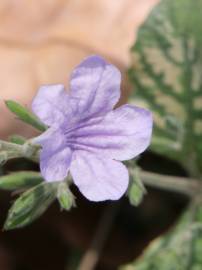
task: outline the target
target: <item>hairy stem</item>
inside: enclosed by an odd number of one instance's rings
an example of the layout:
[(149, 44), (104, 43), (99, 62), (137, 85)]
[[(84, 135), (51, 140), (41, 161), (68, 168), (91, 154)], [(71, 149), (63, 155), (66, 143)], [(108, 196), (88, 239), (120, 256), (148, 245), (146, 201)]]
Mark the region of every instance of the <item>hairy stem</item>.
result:
[(0, 161), (2, 157), (6, 163), (9, 159), (18, 158), (27, 158), (35, 162), (38, 162), (38, 154), (39, 146), (37, 145), (32, 144), (28, 141), (27, 141), (22, 145), (17, 144), (0, 140)]
[(187, 195), (191, 197), (194, 196), (202, 191), (202, 186), (201, 182), (196, 179), (189, 178), (183, 177), (171, 176), (158, 174), (156, 173), (144, 171), (140, 170), (140, 177), (144, 184), (152, 187), (170, 191), (175, 192), (181, 193)]

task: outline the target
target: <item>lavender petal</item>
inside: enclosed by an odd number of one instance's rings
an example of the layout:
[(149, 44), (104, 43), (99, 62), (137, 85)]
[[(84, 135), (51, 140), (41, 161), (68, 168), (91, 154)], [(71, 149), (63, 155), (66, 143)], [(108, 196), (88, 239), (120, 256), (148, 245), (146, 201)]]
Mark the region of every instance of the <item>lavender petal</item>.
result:
[(151, 113), (147, 110), (137, 107), (129, 105), (124, 105), (113, 111), (112, 111), (102, 118), (99, 118), (87, 122), (81, 126), (77, 125), (77, 127), (72, 131), (67, 132), (66, 135), (68, 145), (73, 147), (74, 149), (87, 151), (104, 157), (113, 159), (118, 160), (126, 160), (131, 159), (135, 157), (141, 153), (147, 148), (149, 144), (151, 139), (152, 127), (152, 120)]
[(99, 157), (86, 152), (81, 151), (74, 154), (74, 159), (70, 167), (70, 171), (74, 182), (77, 186), (82, 194), (88, 199), (93, 201), (116, 200), (120, 198), (125, 192), (128, 186), (129, 178), (127, 168), (120, 162)]
[(70, 105), (70, 98), (65, 90), (63, 85), (58, 84), (56, 85), (48, 85), (40, 87), (40, 88), (37, 94), (32, 103), (32, 109), (35, 114), (39, 117), (41, 121), (43, 121), (46, 125), (50, 126), (54, 126), (56, 127), (62, 124), (68, 117), (70, 118), (72, 113), (72, 109)]
[(108, 63), (102, 58), (98, 56), (91, 56), (85, 60), (74, 70), (72, 74), (70, 83), (71, 97), (78, 99), (79, 103), (79, 108), (78, 112), (81, 118), (86, 118), (94, 116), (102, 115), (110, 111), (118, 101), (120, 97), (120, 82), (121, 78), (120, 71), (114, 66)]

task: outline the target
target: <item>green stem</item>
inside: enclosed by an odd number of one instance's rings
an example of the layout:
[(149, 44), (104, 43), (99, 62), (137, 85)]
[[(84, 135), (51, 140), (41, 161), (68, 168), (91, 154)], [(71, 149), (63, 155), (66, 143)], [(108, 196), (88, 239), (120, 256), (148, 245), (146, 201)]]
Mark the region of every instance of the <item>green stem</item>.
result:
[(8, 150), (19, 152), (21, 151), (22, 146), (19, 145), (14, 143), (4, 141), (0, 140), (0, 152), (1, 150), (10, 151)]
[(38, 158), (39, 152), (39, 147), (38, 145), (34, 145), (32, 144), (28, 141), (22, 145), (16, 144), (17, 143), (12, 143), (0, 140), (0, 158), (1, 158), (3, 162), (5, 162), (10, 159), (17, 158), (27, 158), (35, 162), (38, 162), (39, 156)]
[(152, 187), (169, 191), (181, 193), (190, 196), (190, 197), (195, 196), (201, 192), (202, 190), (202, 186), (201, 182), (196, 179), (192, 179), (190, 178), (173, 176), (163, 175), (155, 173), (140, 170), (140, 175), (141, 179), (145, 185)]
[(192, 84), (193, 75), (192, 64), (193, 64), (190, 58), (190, 51), (188, 39), (185, 35), (182, 40), (182, 45), (184, 56), (184, 68), (182, 80), (182, 83), (184, 91), (184, 99), (186, 110), (185, 133), (184, 141), (183, 144), (183, 148), (184, 164), (185, 168), (189, 171), (190, 175), (196, 177), (200, 177), (200, 174), (197, 163), (198, 163), (197, 156), (197, 148), (194, 131), (194, 112)]

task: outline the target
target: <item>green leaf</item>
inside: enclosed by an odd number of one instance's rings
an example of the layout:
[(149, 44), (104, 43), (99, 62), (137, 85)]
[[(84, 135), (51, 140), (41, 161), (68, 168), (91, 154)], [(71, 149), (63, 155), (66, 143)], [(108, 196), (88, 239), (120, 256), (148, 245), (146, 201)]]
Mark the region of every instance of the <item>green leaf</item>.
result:
[(26, 138), (22, 137), (24, 136), (16, 135), (12, 135), (9, 137), (9, 141), (16, 144), (22, 145), (26, 142)]
[(75, 201), (74, 196), (70, 190), (67, 183), (66, 182), (62, 182), (58, 184), (57, 196), (61, 209), (69, 210), (73, 207), (75, 206)]
[(201, 68), (202, 64), (202, 30), (201, 26), (202, 22), (202, 0), (162, 0), (153, 10), (146, 21), (140, 28), (138, 35), (132, 50), (134, 62), (129, 71), (129, 76), (134, 87), (133, 102), (138, 103), (149, 108), (153, 112), (154, 118), (154, 126), (153, 137), (151, 147), (152, 151), (165, 156), (180, 163), (191, 176), (201, 178), (202, 174), (202, 89), (202, 72)]
[[(170, 232), (163, 236), (153, 241), (146, 250), (140, 258), (136, 261), (120, 268), (120, 270), (152, 270), (150, 269), (159, 270), (189, 270), (202, 269), (202, 225), (201, 220), (192, 220), (193, 215), (192, 211), (188, 210), (186, 214), (182, 216), (179, 222), (175, 228)], [(197, 211), (201, 208), (199, 207)]]
[(139, 171), (140, 170), (136, 167), (130, 169), (130, 184), (128, 190), (128, 194), (129, 200), (132, 206), (137, 206), (141, 203), (146, 192), (146, 190), (140, 178)]
[(56, 183), (45, 183), (45, 182), (23, 193), (14, 203), (9, 211), (7, 219), (5, 223), (4, 228), (5, 230), (9, 230), (19, 228), (21, 228), (29, 224), (35, 220), (42, 215), (54, 200), (56, 197), (57, 190), (57, 186)]
[(43, 181), (43, 179), (40, 174), (41, 173), (29, 171), (19, 171), (21, 172), (17, 172), (13, 173), (3, 176), (0, 177), (0, 189), (8, 190), (25, 189), (32, 187), (39, 184)]
[(19, 119), (41, 131), (45, 131), (47, 128), (47, 126), (42, 123), (38, 118), (38, 117), (21, 105), (16, 102), (11, 100), (6, 100), (5, 103), (9, 110), (15, 114), (15, 115), (19, 117)]

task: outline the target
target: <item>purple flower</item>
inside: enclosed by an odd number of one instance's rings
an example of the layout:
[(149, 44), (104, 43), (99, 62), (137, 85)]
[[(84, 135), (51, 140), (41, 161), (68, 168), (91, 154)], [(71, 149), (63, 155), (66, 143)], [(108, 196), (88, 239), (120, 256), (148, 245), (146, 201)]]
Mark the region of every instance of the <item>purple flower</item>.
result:
[(149, 146), (152, 129), (152, 120), (151, 113), (147, 110), (127, 104), (118, 108), (113, 110), (120, 97), (120, 85), (121, 75), (118, 69), (98, 56), (91, 56), (86, 59), (73, 71), (70, 81), (70, 93), (66, 92), (64, 86), (59, 84), (42, 86), (33, 101), (32, 107), (33, 111), (44, 123), (50, 127), (47, 131), (40, 136), (35, 138), (35, 142), (40, 144), (42, 148), (40, 155), (40, 166), (41, 172), (46, 181), (61, 181), (65, 179), (70, 171), (74, 182), (85, 197), (92, 201), (115, 200), (120, 198), (127, 189), (129, 180), (128, 170), (120, 161), (132, 159), (145, 150)]

